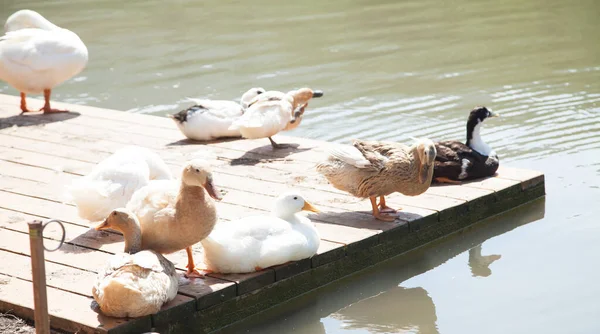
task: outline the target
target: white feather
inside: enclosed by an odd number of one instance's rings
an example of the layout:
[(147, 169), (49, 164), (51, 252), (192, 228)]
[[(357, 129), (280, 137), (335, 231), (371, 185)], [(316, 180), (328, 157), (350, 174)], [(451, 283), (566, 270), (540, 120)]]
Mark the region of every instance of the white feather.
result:
[(21, 92), (33, 94), (41, 93), (46, 89), (51, 89), (82, 71), (88, 60), (88, 51), (85, 45), (77, 35), (69, 30), (58, 27), (35, 12), (26, 10), (15, 13), (9, 18), (5, 26), (7, 33), (0, 38), (0, 79), (5, 81)]
[(88, 175), (74, 181), (67, 189), (72, 201), (77, 205), (79, 214), (82, 218), (92, 221), (97, 221), (105, 218), (112, 210), (125, 206), (135, 191), (148, 184), (150, 180), (173, 179), (170, 170), (158, 155), (148, 149), (134, 146), (129, 146), (119, 150), (109, 157), (98, 164)]
[(351, 165), (358, 168), (366, 168), (371, 166), (371, 164), (358, 149), (353, 146), (345, 145), (337, 145), (329, 149), (328, 154), (329, 152), (330, 157), (341, 161)]

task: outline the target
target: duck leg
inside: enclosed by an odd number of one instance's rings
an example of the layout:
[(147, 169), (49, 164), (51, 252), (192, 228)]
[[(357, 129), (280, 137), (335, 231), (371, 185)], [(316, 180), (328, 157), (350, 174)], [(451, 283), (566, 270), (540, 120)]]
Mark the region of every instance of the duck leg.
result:
[(386, 205), (385, 197), (384, 196), (380, 196), (379, 209), (381, 213), (393, 213), (393, 214), (397, 213), (398, 210), (401, 210), (401, 208), (397, 209), (394, 209)]
[(461, 184), (461, 181), (452, 180), (446, 177), (436, 177), (435, 180), (440, 183), (457, 184)]
[(289, 148), (290, 146), (286, 144), (279, 144), (275, 142), (274, 141), (271, 137), (268, 137), (268, 138), (270, 141), (273, 149), (280, 149)]
[(21, 92), (20, 95), (21, 99), (20, 104), (20, 108), (22, 111), (21, 115), (22, 114), (28, 112), (30, 112), (31, 111), (27, 109), (26, 100), (26, 93)]
[(396, 217), (391, 215), (380, 212), (379, 208), (377, 204), (376, 197), (370, 197), (370, 199), (372, 206), (373, 211), (373, 215), (376, 219), (384, 221), (391, 222), (395, 221)]
[(195, 264), (193, 259), (192, 250), (191, 246), (186, 248), (186, 252), (188, 257), (187, 271), (184, 275), (185, 277), (190, 278), (204, 278), (205, 275), (204, 275), (197, 270), (199, 269), (196, 269)]
[(44, 113), (44, 114), (49, 113), (63, 113), (68, 112), (67, 110), (63, 110), (55, 109), (51, 108), (50, 104), (50, 100), (51, 90), (49, 89), (45, 89), (44, 92), (45, 103), (43, 107), (39, 110), (42, 111), (43, 109)]

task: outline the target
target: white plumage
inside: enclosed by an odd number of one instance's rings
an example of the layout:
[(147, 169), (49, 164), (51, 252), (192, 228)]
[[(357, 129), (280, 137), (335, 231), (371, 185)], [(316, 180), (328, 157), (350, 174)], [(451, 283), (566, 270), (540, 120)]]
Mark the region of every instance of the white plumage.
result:
[(148, 149), (135, 146), (129, 146), (121, 149), (101, 162), (87, 175), (80, 179), (75, 180), (68, 188), (71, 199), (77, 206), (80, 217), (92, 221), (97, 221), (105, 218), (114, 209), (126, 206), (134, 192), (148, 184), (150, 180), (173, 179), (172, 175), (168, 167), (157, 154)]
[(294, 107), (293, 108), (294, 100), (293, 96), (277, 91), (268, 91), (254, 98), (242, 116), (235, 120), (229, 129), (234, 130), (238, 130), (244, 138), (252, 139), (270, 137), (285, 129), (288, 124), (292, 119)]
[(301, 210), (317, 211), (310, 203), (306, 202), (300, 194), (292, 193), (282, 194), (276, 201), (271, 215), (246, 217), (235, 221), (219, 223), (210, 235), (201, 242), (204, 248), (205, 264), (208, 270), (220, 273), (247, 273), (292, 261), (308, 258), (314, 255), (319, 248), (320, 240), (318, 232), (311, 221), (307, 218), (298, 214)]
[(88, 51), (85, 45), (77, 35), (71, 31), (57, 26), (50, 22), (37, 12), (29, 10), (20, 10), (9, 17), (5, 25), (6, 34), (0, 38), (0, 79), (5, 81), (22, 93), (29, 94), (38, 94), (51, 89), (82, 71), (88, 62)]
[(195, 105), (178, 113), (169, 116), (174, 120), (179, 129), (187, 138), (195, 140), (204, 141), (227, 137), (241, 137), (239, 129), (230, 129), (231, 124), (242, 115), (252, 99), (265, 92), (264, 88), (252, 88), (242, 95), (241, 105), (233, 101), (221, 100), (195, 99), (187, 98)]

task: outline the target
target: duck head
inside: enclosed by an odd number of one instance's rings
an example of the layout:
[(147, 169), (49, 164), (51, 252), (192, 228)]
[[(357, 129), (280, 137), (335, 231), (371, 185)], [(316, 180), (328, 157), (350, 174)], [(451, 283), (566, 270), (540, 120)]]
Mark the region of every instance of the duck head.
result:
[(426, 137), (421, 139), (416, 139), (415, 147), (419, 158), (419, 169), (418, 174), (419, 182), (422, 184), (426, 183), (429, 176), (431, 170), (433, 169), (434, 163), (437, 153), (434, 142)]
[(4, 26), (5, 33), (6, 32), (14, 31), (22, 29), (33, 28), (48, 30), (52, 30), (60, 28), (46, 19), (40, 14), (32, 10), (24, 9), (26, 10), (20, 10), (11, 15), (7, 20)]
[(293, 97), (293, 113), (292, 120), (289, 122), (293, 124), (296, 120), (296, 118), (302, 116), (303, 112), (296, 112), (295, 110), (300, 107), (305, 107), (310, 99), (322, 97), (325, 93), (321, 90), (313, 90), (309, 88), (301, 88), (301, 89), (289, 91), (287, 94)]
[(95, 230), (102, 230), (111, 229), (119, 231), (123, 233), (130, 229), (131, 227), (139, 224), (135, 215), (130, 210), (123, 208), (119, 208), (112, 211), (105, 220), (94, 227)]
[(123, 208), (119, 208), (112, 211), (105, 220), (94, 227), (97, 231), (109, 229), (117, 230), (123, 234), (125, 241), (124, 253), (135, 253), (141, 250), (141, 230), (139, 221), (134, 213), (127, 209)]
[(492, 112), (492, 110), (487, 108), (483, 106), (478, 106), (473, 109), (472, 110), (469, 115), (468, 122), (466, 123), (474, 125), (473, 126), (473, 127), (478, 124), (481, 123), (488, 118), (498, 117), (501, 116), (497, 113)]
[(203, 187), (212, 198), (219, 201), (222, 199), (221, 193), (214, 183), (211, 169), (209, 164), (205, 160), (199, 159), (194, 159), (187, 163), (183, 169), (182, 176), (182, 182), (188, 186), (196, 186)]
[(282, 218), (291, 216), (302, 211), (309, 211), (317, 213), (320, 212), (312, 204), (305, 200), (303, 196), (296, 192), (288, 192), (279, 196), (275, 201), (272, 211), (275, 216)]
[(251, 101), (259, 95), (265, 93), (265, 89), (264, 89), (260, 87), (255, 87), (250, 89), (243, 94), (241, 98), (241, 104), (244, 109), (248, 108), (249, 105)]

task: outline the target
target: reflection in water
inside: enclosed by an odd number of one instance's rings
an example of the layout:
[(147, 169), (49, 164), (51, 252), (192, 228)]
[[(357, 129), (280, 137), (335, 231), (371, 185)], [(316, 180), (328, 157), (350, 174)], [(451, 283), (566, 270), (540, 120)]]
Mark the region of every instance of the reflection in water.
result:
[(489, 267), (492, 263), (501, 258), (501, 255), (492, 255), (482, 256), (481, 251), (482, 245), (480, 244), (469, 250), (469, 265), (471, 272), (474, 277), (477, 276), (486, 277), (491, 275), (493, 273)]
[[(371, 298), (364, 299), (348, 306), (331, 315), (331, 317), (344, 321), (344, 329), (351, 329), (368, 328), (371, 333), (392, 333), (407, 332), (425, 334), (435, 334), (439, 333), (436, 325), (437, 318), (433, 301), (425, 289), (420, 287), (414, 288), (407, 288), (400, 286), (384, 292)], [(381, 307), (384, 305), (394, 305), (388, 310), (382, 312)]]
[[(431, 244), (373, 267), (356, 275), (343, 279), (267, 312), (250, 318), (238, 324), (222, 331), (226, 333), (280, 333), (284, 332), (305, 333), (326, 333), (350, 330), (364, 329), (369, 332), (390, 333), (406, 332), (411, 333), (438, 333), (435, 298), (422, 286), (410, 287), (410, 281), (445, 264), (451, 259), (466, 253), (471, 249), (475, 249), (473, 256), (469, 256), (468, 261), (473, 271), (485, 275), (485, 271), (480, 270), (495, 261), (479, 253), (473, 245), (481, 245), (488, 240), (507, 233), (518, 227), (543, 218), (545, 210), (545, 199), (543, 198), (511, 211), (503, 217), (497, 216), (444, 239)], [(465, 265), (460, 271), (469, 272)]]

